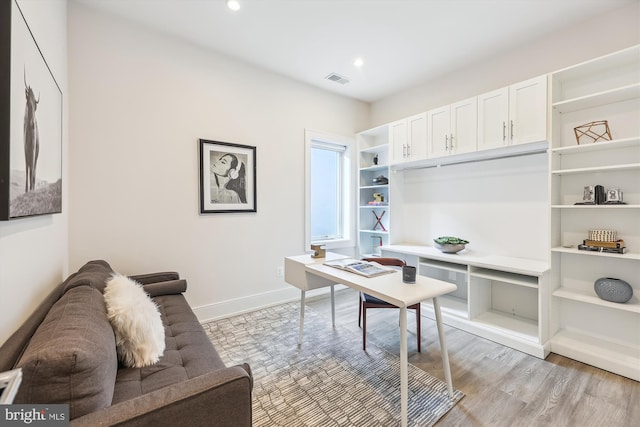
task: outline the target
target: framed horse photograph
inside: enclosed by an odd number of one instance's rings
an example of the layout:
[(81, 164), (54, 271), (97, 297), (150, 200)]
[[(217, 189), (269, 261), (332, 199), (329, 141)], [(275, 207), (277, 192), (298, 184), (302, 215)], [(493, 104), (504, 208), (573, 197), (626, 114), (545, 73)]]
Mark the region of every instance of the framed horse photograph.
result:
[(62, 212), (62, 92), (20, 8), (15, 0), (0, 3), (0, 94), (0, 220), (7, 220)]

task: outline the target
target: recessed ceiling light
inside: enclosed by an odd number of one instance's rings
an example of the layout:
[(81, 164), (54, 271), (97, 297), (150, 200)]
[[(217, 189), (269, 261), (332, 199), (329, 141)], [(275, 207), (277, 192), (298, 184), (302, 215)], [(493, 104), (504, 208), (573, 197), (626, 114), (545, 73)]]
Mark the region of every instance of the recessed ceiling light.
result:
[(233, 11), (238, 11), (240, 8), (240, 2), (237, 0), (227, 0), (227, 7)]
[(354, 60), (354, 66), (358, 67), (362, 67), (364, 63), (363, 59), (359, 57)]

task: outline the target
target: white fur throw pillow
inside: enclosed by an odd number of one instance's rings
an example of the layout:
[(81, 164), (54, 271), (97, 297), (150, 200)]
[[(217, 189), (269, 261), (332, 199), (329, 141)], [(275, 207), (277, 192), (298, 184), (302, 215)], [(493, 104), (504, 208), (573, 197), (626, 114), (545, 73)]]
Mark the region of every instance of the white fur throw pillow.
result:
[(163, 353), (165, 348), (165, 334), (160, 314), (156, 305), (145, 292), (140, 284), (123, 275), (115, 274), (107, 283), (104, 292), (107, 314), (115, 333), (117, 353), (120, 360), (128, 367), (140, 367), (155, 364)]

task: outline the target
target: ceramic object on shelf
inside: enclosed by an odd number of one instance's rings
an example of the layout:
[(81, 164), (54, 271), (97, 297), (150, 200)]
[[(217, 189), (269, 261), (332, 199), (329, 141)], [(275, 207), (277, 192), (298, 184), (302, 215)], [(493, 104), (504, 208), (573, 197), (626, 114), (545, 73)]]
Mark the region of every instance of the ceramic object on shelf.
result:
[(434, 239), (435, 247), (444, 253), (456, 253), (464, 249), (466, 244), (469, 243), (468, 241), (457, 237), (445, 236)]
[(599, 298), (604, 299), (602, 300), (618, 303), (625, 303), (630, 300), (633, 294), (633, 290), (630, 284), (621, 279), (607, 277), (603, 277), (596, 280), (594, 284), (594, 289)]
[(465, 249), (465, 244), (441, 244), (435, 243), (437, 249), (444, 253), (456, 253)]

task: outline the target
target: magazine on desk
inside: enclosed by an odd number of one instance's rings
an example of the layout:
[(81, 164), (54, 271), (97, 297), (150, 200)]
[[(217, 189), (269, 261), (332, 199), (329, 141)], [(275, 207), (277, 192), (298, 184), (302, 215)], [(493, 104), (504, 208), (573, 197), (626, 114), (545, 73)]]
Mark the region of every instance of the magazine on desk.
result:
[(384, 274), (392, 273), (397, 270), (395, 269), (383, 266), (375, 262), (370, 262), (348, 258), (332, 261), (327, 261), (323, 264), (325, 265), (344, 270), (367, 277), (372, 277)]

